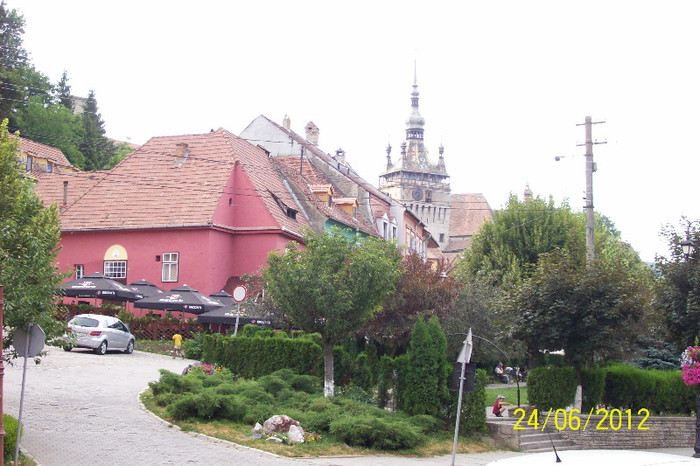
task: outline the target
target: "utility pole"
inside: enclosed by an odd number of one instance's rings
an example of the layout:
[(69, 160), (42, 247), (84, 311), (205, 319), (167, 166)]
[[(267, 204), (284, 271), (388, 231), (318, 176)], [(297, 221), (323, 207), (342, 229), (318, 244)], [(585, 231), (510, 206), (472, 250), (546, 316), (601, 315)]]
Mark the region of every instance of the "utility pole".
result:
[(585, 200), (586, 222), (586, 261), (587, 265), (591, 264), (595, 257), (594, 246), (594, 217), (593, 194), (593, 185), (592, 174), (598, 169), (593, 159), (593, 152), (592, 148), (594, 144), (603, 144), (606, 142), (593, 142), (592, 137), (592, 124), (606, 123), (604, 121), (592, 122), (591, 116), (586, 116), (585, 123), (576, 126), (585, 126), (585, 143), (586, 151), (585, 155), (586, 159), (586, 185)]

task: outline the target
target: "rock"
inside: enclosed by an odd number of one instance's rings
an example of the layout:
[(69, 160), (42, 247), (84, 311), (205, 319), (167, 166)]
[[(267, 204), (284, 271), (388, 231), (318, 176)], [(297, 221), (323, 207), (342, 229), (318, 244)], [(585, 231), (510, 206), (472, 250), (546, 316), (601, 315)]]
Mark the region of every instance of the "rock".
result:
[(277, 437), (272, 436), (272, 437), (267, 438), (267, 442), (268, 441), (276, 443), (282, 443), (283, 441), (283, 440)]
[(297, 425), (291, 425), (287, 433), (288, 437), (290, 443), (304, 443), (305, 441), (304, 432), (302, 428)]
[(277, 432), (281, 433), (285, 433), (289, 431), (289, 426), (294, 425), (300, 427), (299, 423), (288, 416), (284, 415), (275, 415), (270, 418), (264, 422), (263, 426), (263, 430), (265, 434), (269, 435)]
[(261, 433), (263, 430), (263, 426), (256, 422), (256, 423), (253, 429), (252, 428), (252, 432), (257, 433)]

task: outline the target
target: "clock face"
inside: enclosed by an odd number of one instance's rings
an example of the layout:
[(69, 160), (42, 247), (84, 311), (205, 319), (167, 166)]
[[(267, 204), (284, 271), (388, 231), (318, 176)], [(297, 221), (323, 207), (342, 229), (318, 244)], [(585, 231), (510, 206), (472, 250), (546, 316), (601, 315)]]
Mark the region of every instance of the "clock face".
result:
[(423, 195), (422, 190), (419, 188), (417, 187), (412, 190), (412, 196), (414, 200), (419, 201), (422, 199)]

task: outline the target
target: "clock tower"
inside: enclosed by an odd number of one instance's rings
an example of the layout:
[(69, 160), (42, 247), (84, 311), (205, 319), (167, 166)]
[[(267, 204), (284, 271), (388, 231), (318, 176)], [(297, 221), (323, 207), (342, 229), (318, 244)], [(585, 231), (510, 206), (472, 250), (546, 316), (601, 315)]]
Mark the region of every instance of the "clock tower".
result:
[(424, 143), (424, 120), (419, 111), (419, 96), (416, 75), (414, 68), (414, 82), (411, 97), (411, 113), (406, 122), (406, 138), (401, 144), (401, 151), (396, 164), (392, 164), (390, 144), (386, 150), (387, 168), (380, 176), (380, 189), (409, 208), (426, 226), (442, 250), (448, 244), (450, 220), (450, 193), (449, 176), (446, 172), (444, 158), (444, 148), (440, 145), (438, 162), (434, 165), (430, 161), (429, 154)]

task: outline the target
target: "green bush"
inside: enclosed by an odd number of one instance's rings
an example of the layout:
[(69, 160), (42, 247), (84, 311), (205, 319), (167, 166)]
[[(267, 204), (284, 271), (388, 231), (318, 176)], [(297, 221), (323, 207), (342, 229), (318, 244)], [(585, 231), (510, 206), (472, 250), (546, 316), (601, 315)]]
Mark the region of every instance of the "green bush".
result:
[(604, 368), (590, 368), (582, 370), (582, 392), (583, 390), (582, 409), (583, 412), (590, 412), (590, 408), (595, 408), (602, 402), (605, 386), (606, 372)]
[[(486, 423), (486, 386), (488, 382), (488, 376), (486, 371), (482, 369), (477, 369), (475, 379), (474, 390), (470, 393), (464, 393), (463, 397), (460, 421), (460, 433), (467, 435), (478, 433), (486, 433), (488, 430)], [(442, 410), (444, 418), (453, 426), (455, 422), (459, 392), (460, 391), (456, 390), (451, 392), (451, 399), (449, 404), (445, 405)]]
[(420, 442), (419, 429), (404, 420), (388, 420), (365, 415), (361, 416), (346, 415), (341, 416), (330, 423), (329, 432), (340, 440), (351, 446), (374, 448), (384, 450), (396, 450), (416, 447)]
[(351, 384), (346, 386), (337, 388), (335, 391), (335, 395), (340, 397), (344, 397), (362, 403), (373, 404), (374, 400), (372, 396), (364, 389), (362, 387)]
[(420, 415), (411, 416), (408, 420), (411, 424), (419, 429), (421, 433), (428, 434), (440, 430), (444, 430), (444, 422), (432, 416), (423, 414), (418, 414)]
[(186, 394), (181, 396), (174, 402), (166, 406), (166, 412), (171, 416), (179, 420), (183, 420), (196, 417), (198, 412), (197, 407), (197, 394)]
[(308, 339), (301, 338), (295, 339), (287, 338), (282, 331), (280, 337), (270, 338), (236, 336), (208, 335), (204, 338), (202, 361), (210, 364), (222, 366), (238, 376), (249, 379), (255, 378), (270, 374), (282, 368), (291, 368), (295, 373), (321, 376), (323, 367), (322, 348)]
[[(7, 461), (10, 458), (14, 458), (16, 447), (17, 436), (18, 420), (7, 414), (3, 414), (3, 426), (5, 433), (3, 449), (3, 456)], [(20, 440), (23, 433), (23, 428), (20, 434)]]
[(569, 367), (562, 368), (548, 367), (538, 367), (530, 371), (527, 379), (528, 397), (530, 404), (536, 406), (539, 410), (544, 410), (565, 408), (573, 403), (577, 385), (577, 379), (573, 368)]
[(275, 395), (282, 390), (285, 389), (289, 390), (290, 384), (277, 375), (271, 374), (259, 378), (258, 383), (269, 393)]
[(205, 336), (209, 333), (203, 331), (198, 332), (193, 332), (191, 338), (187, 339), (182, 342), (182, 348), (185, 355), (188, 359), (201, 360), (203, 351), (203, 345)]
[(291, 380), (291, 385), (293, 389), (307, 393), (311, 394), (318, 393), (321, 389), (320, 383), (320, 379), (317, 377), (309, 375), (295, 375)]
[(203, 387), (203, 377), (209, 377), (200, 372), (201, 376), (193, 372), (184, 376), (179, 375), (163, 369), (160, 369), (161, 377), (159, 381), (148, 383), (155, 397), (162, 393), (198, 393)]

